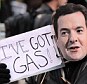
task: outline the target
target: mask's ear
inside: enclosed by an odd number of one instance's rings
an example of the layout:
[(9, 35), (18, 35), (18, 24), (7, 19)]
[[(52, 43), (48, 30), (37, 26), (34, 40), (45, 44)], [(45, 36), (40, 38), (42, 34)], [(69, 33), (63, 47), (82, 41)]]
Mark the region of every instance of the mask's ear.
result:
[(60, 45), (59, 46), (59, 41), (57, 37), (57, 42), (56, 40), (57, 44), (58, 48)]
[(58, 43), (56, 43), (57, 45), (58, 50), (60, 55), (63, 57), (61, 50), (60, 51), (59, 45), (58, 38), (56, 42)]

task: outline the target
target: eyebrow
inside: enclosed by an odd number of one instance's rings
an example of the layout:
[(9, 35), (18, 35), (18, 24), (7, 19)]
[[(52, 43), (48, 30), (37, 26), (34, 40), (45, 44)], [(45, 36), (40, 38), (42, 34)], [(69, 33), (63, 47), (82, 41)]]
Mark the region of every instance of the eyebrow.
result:
[(84, 28), (83, 26), (79, 26), (75, 29)]
[(59, 31), (64, 31), (65, 30), (69, 31), (69, 29), (67, 28), (63, 28)]
[[(69, 29), (67, 28), (63, 28), (59, 31), (65, 31), (63, 30), (69, 31)], [(83, 26), (80, 26), (76, 27), (76, 29), (83, 28), (85, 28)]]

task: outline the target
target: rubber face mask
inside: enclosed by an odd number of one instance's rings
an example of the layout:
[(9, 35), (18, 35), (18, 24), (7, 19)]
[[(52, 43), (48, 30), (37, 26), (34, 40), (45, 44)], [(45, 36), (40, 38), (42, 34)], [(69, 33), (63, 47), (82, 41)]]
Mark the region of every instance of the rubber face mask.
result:
[(71, 61), (77, 61), (82, 59), (86, 56), (87, 52), (87, 29), (86, 27), (84, 15), (80, 12), (74, 12), (76, 13), (69, 14), (62, 16), (59, 17), (58, 22), (58, 38), (57, 43), (60, 50), (64, 58)]

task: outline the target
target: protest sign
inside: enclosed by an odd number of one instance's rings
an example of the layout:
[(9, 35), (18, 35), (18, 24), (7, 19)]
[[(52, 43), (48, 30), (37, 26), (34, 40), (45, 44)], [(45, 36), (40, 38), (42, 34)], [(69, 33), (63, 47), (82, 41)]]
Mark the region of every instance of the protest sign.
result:
[(0, 41), (0, 62), (2, 63), (6, 63), (11, 72), (11, 82), (22, 79), (23, 78), (24, 78), (36, 75), (42, 73), (58, 68), (63, 67), (64, 65), (60, 55), (57, 48), (55, 40), (55, 34), (53, 30), (52, 25), (49, 25), (44, 27), (28, 32), (24, 33), (14, 36), (10, 37)]

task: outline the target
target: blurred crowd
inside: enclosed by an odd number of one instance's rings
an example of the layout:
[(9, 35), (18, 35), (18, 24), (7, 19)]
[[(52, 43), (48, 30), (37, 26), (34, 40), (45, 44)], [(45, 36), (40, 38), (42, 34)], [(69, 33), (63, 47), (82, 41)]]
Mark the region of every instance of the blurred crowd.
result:
[[(1, 16), (0, 18), (0, 22), (4, 22), (7, 18), (16, 14), (23, 13), (27, 12), (25, 11), (30, 12), (31, 10), (35, 10), (36, 9), (41, 5), (42, 1), (43, 0), (1, 0), (1, 8), (0, 12)], [(22, 11), (19, 11), (20, 10)]]

